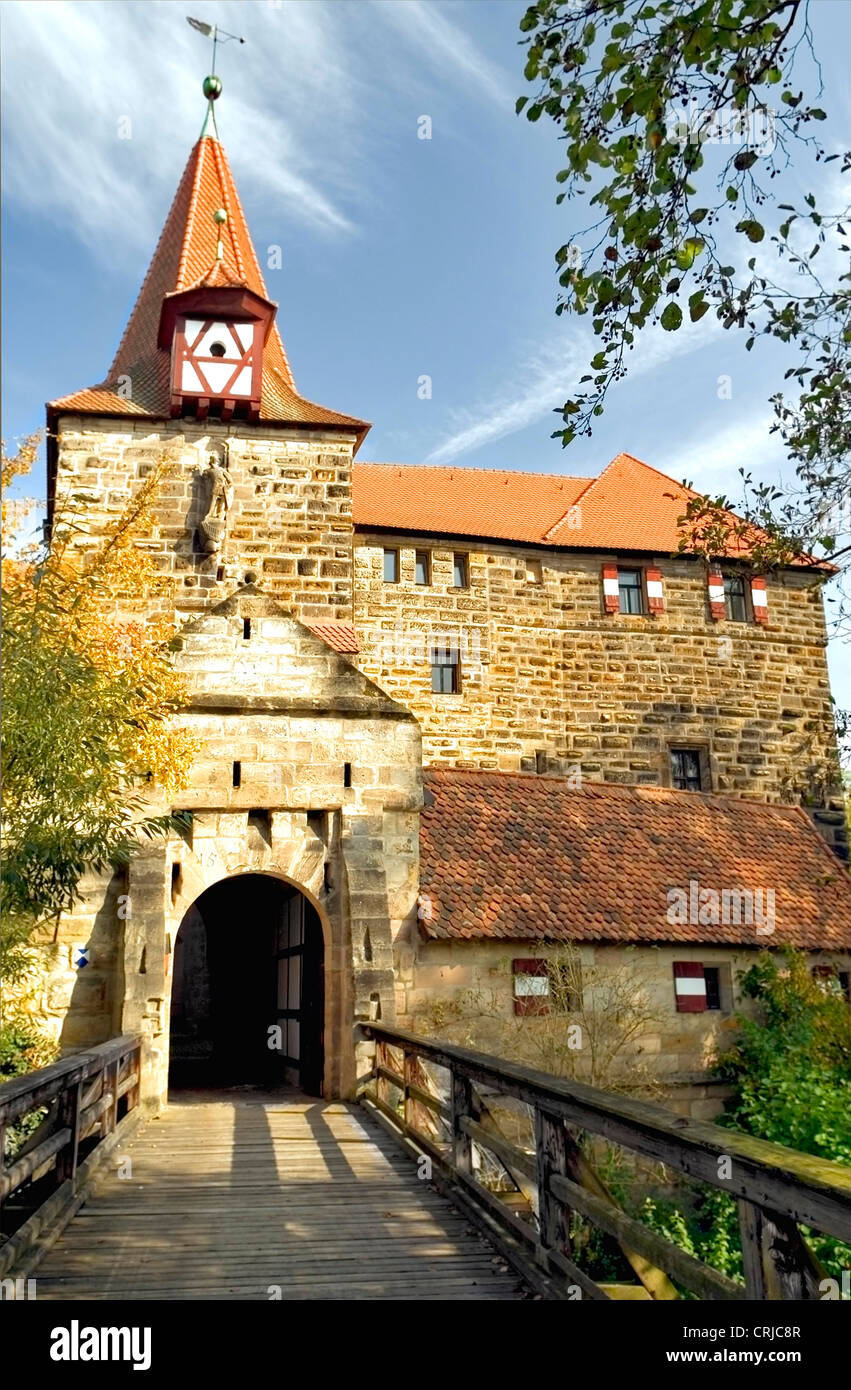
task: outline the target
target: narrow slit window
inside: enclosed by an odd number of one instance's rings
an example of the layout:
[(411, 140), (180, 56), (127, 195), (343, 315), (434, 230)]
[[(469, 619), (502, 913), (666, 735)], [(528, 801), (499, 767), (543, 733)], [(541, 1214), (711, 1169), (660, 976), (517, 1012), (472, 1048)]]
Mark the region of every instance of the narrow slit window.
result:
[(462, 553), (455, 553), (453, 556), (453, 587), (458, 588), (464, 588), (468, 587), (468, 573), (467, 556)]
[(350, 788), (352, 785), (352, 763), (346, 762), (343, 769), (343, 784), (345, 788)]
[(418, 550), (415, 554), (415, 581), (417, 585), (424, 586), (429, 585), (431, 581), (430, 572), (430, 554), (428, 551)]
[(383, 556), (383, 578), (385, 583), (397, 583), (399, 580), (399, 552), (395, 549), (384, 549)]
[(241, 785), (241, 761), (234, 761), (232, 767), (232, 784), (234, 788), (239, 788)]
[(251, 618), (243, 618), (243, 640), (250, 640), (251, 636)]

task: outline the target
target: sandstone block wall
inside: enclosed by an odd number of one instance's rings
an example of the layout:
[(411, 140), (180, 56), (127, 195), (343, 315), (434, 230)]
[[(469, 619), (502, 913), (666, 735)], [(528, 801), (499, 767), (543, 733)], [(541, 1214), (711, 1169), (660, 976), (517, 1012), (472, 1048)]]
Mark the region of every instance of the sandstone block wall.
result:
[[(141, 423), (66, 416), (61, 419), (56, 497), (59, 512), (72, 493), (82, 500), (93, 539), (120, 514), (142, 480), (164, 454), (173, 466), (154, 503), (157, 532), (146, 544), (161, 571), (179, 580), (178, 608), (193, 612), (231, 592), (246, 570), (255, 570), (264, 589), (277, 597), (298, 617), (307, 621), (351, 618), (351, 437), (316, 431), (281, 431), (264, 427), (188, 421)], [(205, 556), (197, 549), (196, 532), (205, 508), (204, 466), (208, 450), (227, 443), (228, 466), (234, 482), (234, 500), (222, 554)]]
[[(666, 612), (650, 616), (604, 615), (600, 567), (618, 557), (392, 535), (358, 533), (354, 553), (356, 619), (361, 646), (359, 666), (390, 694), (410, 707), (422, 725), (425, 762), (509, 770), (577, 770), (593, 780), (669, 785), (671, 745), (694, 747), (704, 752), (712, 790), (767, 800), (795, 797), (826, 772), (834, 744), (825, 651), (826, 637), (821, 593), (809, 574), (787, 571), (768, 580), (769, 625), (712, 622), (708, 610), (705, 572), (699, 561), (661, 556), (651, 558), (664, 576)], [(461, 691), (457, 694), (432, 694), (428, 648), (445, 633), (461, 641)], [(384, 546), (401, 550), (401, 582), (385, 583), (381, 577)], [(414, 584), (415, 550), (432, 551), (432, 584)], [(467, 558), (469, 588), (452, 587), (452, 556), (460, 550)], [(527, 561), (540, 563), (542, 583), (529, 580)]]

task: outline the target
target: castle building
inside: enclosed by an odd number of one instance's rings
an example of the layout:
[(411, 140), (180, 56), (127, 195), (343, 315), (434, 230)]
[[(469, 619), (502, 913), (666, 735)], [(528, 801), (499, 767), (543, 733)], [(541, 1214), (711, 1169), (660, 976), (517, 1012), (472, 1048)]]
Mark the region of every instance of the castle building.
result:
[(170, 461), (148, 547), (160, 572), (172, 579), (189, 705), (176, 717), (200, 742), (180, 804), (187, 830), (141, 847), (126, 873), (86, 879), (81, 904), (61, 922), (50, 952), (43, 1007), (66, 1050), (137, 1030), (145, 1036), (149, 1105), (164, 1101), (171, 1067), (247, 1082), (276, 1070), (312, 1094), (351, 1095), (360, 1063), (356, 1022), (377, 1017), (412, 1027), (486, 989), (505, 1020), (548, 1009), (546, 959), (572, 942), (589, 969), (640, 958), (649, 972), (658, 1024), (641, 1045), (671, 1084), (696, 1085), (732, 1011), (736, 970), (762, 946), (793, 942), (845, 990), (851, 965), (851, 907), (842, 803), (833, 786), (835, 759), (819, 566), (802, 564), (759, 576), (742, 559), (677, 553), (686, 489), (626, 453), (591, 478), (357, 462), (369, 424), (299, 394), (210, 103), (107, 379), (48, 404), (50, 513), (55, 517), (72, 496), (86, 498), (88, 536), (96, 541), (162, 458)]

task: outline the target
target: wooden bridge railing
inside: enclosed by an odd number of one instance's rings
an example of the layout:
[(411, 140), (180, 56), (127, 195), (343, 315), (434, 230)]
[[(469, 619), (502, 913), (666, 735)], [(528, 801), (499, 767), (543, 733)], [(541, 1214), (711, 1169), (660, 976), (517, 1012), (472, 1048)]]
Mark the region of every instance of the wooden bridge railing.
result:
[[(704, 1300), (804, 1300), (821, 1298), (820, 1282), (826, 1276), (800, 1234), (801, 1224), (851, 1243), (851, 1169), (704, 1122), (684, 1118), (662, 1107), (553, 1077), (517, 1064), (370, 1023), (361, 1025), (362, 1035), (376, 1042), (373, 1072), (361, 1082), (361, 1095), (415, 1152), (431, 1157), (438, 1179), (458, 1204), (483, 1226), (513, 1264), (551, 1297), (605, 1299), (613, 1295), (587, 1275), (572, 1259), (569, 1216), (572, 1210), (613, 1238), (640, 1281), (637, 1296), (676, 1300), (682, 1288)], [(597, 1175), (575, 1131), (596, 1136), (734, 1196), (738, 1200), (745, 1284), (710, 1268), (620, 1208)], [(526, 1217), (476, 1177), (473, 1147), (494, 1157), (528, 1200)], [(507, 1137), (494, 1114), (494, 1094), (530, 1107), (534, 1141), (524, 1148)], [(444, 1083), (435, 1085), (432, 1067), (444, 1069)]]
[[(0, 1084), (0, 1152), (3, 1158), (0, 1174), (0, 1274), (6, 1274), (41, 1236), (60, 1230), (76, 1207), (75, 1199), (94, 1161), (117, 1140), (122, 1121), (138, 1104), (141, 1038), (123, 1036), (36, 1071)], [(6, 1134), (10, 1126), (44, 1107), (47, 1112), (17, 1152), (7, 1156)]]

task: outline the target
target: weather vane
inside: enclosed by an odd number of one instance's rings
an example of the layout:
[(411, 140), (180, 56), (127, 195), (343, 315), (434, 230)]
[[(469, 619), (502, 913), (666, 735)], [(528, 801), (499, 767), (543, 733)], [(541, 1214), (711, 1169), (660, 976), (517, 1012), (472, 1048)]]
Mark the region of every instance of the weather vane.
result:
[(187, 22), (195, 29), (206, 37), (212, 37), (213, 45), (211, 77), (215, 77), (216, 46), (219, 41), (224, 42), (234, 40), (241, 44), (245, 42), (245, 38), (228, 33), (214, 25), (208, 24), (192, 17), (187, 16)]

